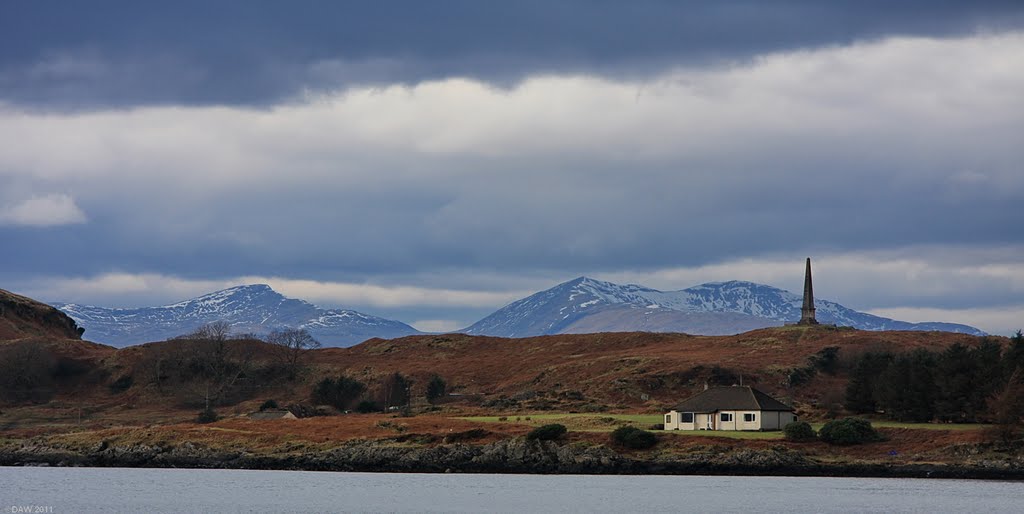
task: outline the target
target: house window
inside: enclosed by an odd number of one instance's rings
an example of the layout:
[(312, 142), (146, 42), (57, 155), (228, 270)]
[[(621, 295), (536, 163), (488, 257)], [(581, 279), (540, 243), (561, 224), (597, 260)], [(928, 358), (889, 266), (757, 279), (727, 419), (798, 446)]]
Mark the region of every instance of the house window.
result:
[(752, 413), (745, 413), (744, 416), (744, 422), (755, 422), (756, 420), (756, 414)]
[(732, 422), (733, 420), (733, 414), (729, 413), (721, 413), (720, 416), (720, 421), (723, 422)]
[(680, 416), (680, 422), (683, 423), (693, 423), (694, 421), (694, 414), (692, 413), (681, 413)]
[(665, 424), (670, 424), (673, 422), (671, 421), (672, 417), (671, 414), (667, 414), (665, 417)]

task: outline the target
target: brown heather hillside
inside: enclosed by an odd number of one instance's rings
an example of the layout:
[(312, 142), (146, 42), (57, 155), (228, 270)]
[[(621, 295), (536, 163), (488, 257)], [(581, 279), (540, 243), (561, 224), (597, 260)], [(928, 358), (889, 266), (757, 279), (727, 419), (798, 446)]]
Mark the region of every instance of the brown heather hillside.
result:
[[(498, 463), (490, 471), (518, 472), (552, 470), (536, 463), (559, 456), (569, 462), (592, 462), (591, 467), (567, 467), (564, 472), (705, 472), (726, 455), (742, 464), (719, 472), (832, 474), (929, 476), (934, 470), (947, 476), (1018, 477), (1023, 457), (1010, 446), (994, 444), (986, 430), (882, 427), (885, 441), (854, 447), (832, 447), (822, 442), (792, 443), (778, 439), (712, 437), (706, 434), (661, 434), (653, 451), (626, 450), (610, 443), (608, 431), (625, 422), (645, 427), (669, 406), (710, 384), (749, 383), (794, 404), (805, 419), (820, 419), (840, 408), (852, 361), (866, 351), (942, 350), (955, 342), (977, 347), (985, 338), (950, 333), (870, 332), (824, 327), (776, 327), (729, 336), (641, 333), (603, 333), (510, 339), (449, 334), (368, 341), (350, 348), (331, 348), (307, 352), (302, 370), (293, 377), (284, 370), (273, 345), (253, 340), (172, 340), (119, 349), (79, 340), (72, 324), (42, 304), (4, 292), (0, 344), (0, 464), (104, 465), (420, 471), (472, 465), (477, 454)], [(413, 379), (413, 417), (392, 413), (337, 415), (290, 420), (252, 420), (244, 417), (270, 398), (302, 414), (338, 412), (311, 405), (311, 391), (322, 378), (346, 375), (368, 384), (367, 397), (379, 399), (385, 377), (397, 372)], [(535, 451), (520, 436), (549, 421), (569, 425), (568, 444)], [(445, 378), (453, 393), (432, 410), (423, 400), (424, 386), (435, 373)], [(227, 384), (227, 392), (210, 402), (222, 419), (209, 425), (194, 423), (209, 394)], [(821, 355), (835, 355), (831, 366), (820, 365)], [(627, 468), (615, 467), (623, 459), (636, 459)], [(746, 467), (751, 459), (769, 464)], [(609, 412), (578, 415), (571, 412)]]
[[(974, 347), (982, 338), (961, 334), (930, 332), (871, 332), (821, 327), (781, 327), (763, 329), (732, 336), (691, 336), (683, 334), (637, 333), (609, 333), (547, 336), (510, 339), (454, 334), (435, 336), (413, 336), (391, 340), (370, 340), (354, 347), (317, 350), (313, 358), (319, 374), (341, 371), (360, 380), (395, 371), (420, 379), (437, 372), (458, 392), (493, 399), (505, 396), (513, 400), (521, 398), (525, 407), (546, 402), (528, 400), (546, 396), (548, 400), (577, 399), (575, 407), (600, 406), (658, 411), (702, 389), (705, 381), (712, 385), (727, 385), (741, 381), (799, 403), (814, 405), (840, 393), (845, 384), (846, 367), (853, 357), (867, 351), (889, 350), (899, 352), (918, 348), (941, 349), (958, 342)], [(828, 347), (839, 347), (839, 370), (835, 376), (815, 371), (805, 384), (792, 385), (789, 378), (793, 371), (809, 368), (808, 358)]]
[[(407, 337), (390, 340), (373, 339), (350, 348), (329, 348), (307, 352), (304, 372), (294, 381), (275, 379), (251, 385), (254, 398), (274, 397), (283, 402), (308, 403), (310, 390), (319, 379), (344, 374), (372, 386), (390, 373), (399, 372), (414, 379), (413, 394), (419, 396), (431, 374), (441, 375), (455, 394), (449, 400), (469, 406), (482, 406), (492, 410), (621, 410), (657, 412), (702, 389), (704, 384), (727, 385), (742, 381), (810, 410), (830, 402), (840, 402), (850, 360), (865, 351), (886, 350), (900, 352), (918, 348), (941, 349), (958, 342), (974, 347), (981, 337), (937, 332), (871, 332), (820, 327), (783, 327), (758, 330), (732, 336), (691, 336), (683, 334), (634, 333), (572, 334), (513, 339), (455, 334)], [(183, 341), (167, 341), (119, 349), (84, 341), (35, 337), (17, 339), (41, 346), (58, 361), (74, 361), (76, 381), (56, 381), (57, 398), (85, 400), (104, 403), (158, 404), (170, 409), (180, 408), (166, 394), (188, 384), (165, 383), (159, 395), (151, 382), (155, 357), (178, 348)], [(258, 341), (234, 340), (227, 344), (255, 366), (272, 366), (276, 361), (273, 346)], [(838, 371), (831, 375), (814, 369), (808, 359), (828, 347), (838, 347)], [(112, 393), (111, 382), (126, 376), (132, 379), (128, 390)], [(792, 376), (803, 369), (807, 378), (796, 382)]]
[(25, 338), (80, 339), (81, 332), (74, 321), (69, 317), (55, 308), (25, 297), (0, 289), (0, 341)]
[[(247, 413), (270, 397), (283, 405), (310, 404), (310, 393), (318, 380), (346, 375), (367, 384), (370, 397), (379, 393), (384, 378), (397, 371), (413, 380), (412, 392), (422, 406), (423, 389), (433, 373), (445, 378), (453, 395), (443, 401), (448, 411), (508, 413), (549, 411), (578, 412), (659, 412), (708, 385), (751, 384), (794, 404), (802, 415), (816, 417), (840, 407), (851, 361), (863, 352), (883, 350), (899, 352), (920, 348), (942, 349), (956, 342), (975, 347), (983, 338), (959, 334), (931, 332), (871, 332), (825, 327), (775, 327), (729, 336), (698, 336), (644, 332), (573, 334), (512, 339), (455, 334), (412, 336), (391, 340), (370, 340), (350, 348), (329, 348), (307, 352), (299, 376), (287, 379), (281, 372), (274, 346), (255, 340), (229, 340), (224, 346), (228, 361), (239, 363), (242, 372), (230, 371), (227, 379), (208, 381), (215, 388), (230, 380), (233, 392), (215, 401), (215, 407), (226, 412)], [(95, 419), (129, 421), (133, 419), (190, 419), (205, 399), (208, 387), (180, 369), (194, 364), (198, 351), (186, 341), (174, 340), (118, 349), (79, 340), (73, 322), (52, 308), (26, 298), (4, 292), (0, 353), (7, 357), (40, 361), (35, 382), (21, 393), (7, 387), (0, 401), (9, 406), (31, 406), (42, 420), (47, 406), (85, 405)], [(828, 373), (812, 364), (813, 357), (829, 347), (838, 348), (835, 369)], [(22, 370), (23, 363), (8, 371)]]

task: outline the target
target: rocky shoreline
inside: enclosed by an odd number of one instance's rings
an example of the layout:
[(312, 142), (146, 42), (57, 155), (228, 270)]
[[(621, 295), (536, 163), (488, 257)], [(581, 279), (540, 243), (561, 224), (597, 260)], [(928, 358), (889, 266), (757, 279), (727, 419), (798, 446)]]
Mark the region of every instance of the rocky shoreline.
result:
[(789, 448), (750, 449), (740, 448), (723, 451), (711, 449), (679, 454), (624, 454), (602, 445), (561, 444), (548, 441), (527, 441), (522, 437), (485, 444), (446, 444), (434, 446), (411, 446), (378, 441), (354, 441), (323, 451), (268, 454), (218, 450), (187, 442), (171, 447), (144, 445), (119, 446), (102, 443), (85, 450), (25, 442), (17, 446), (0, 447), (0, 466), (76, 466), (99, 467), (200, 468), (365, 472), (454, 473), (697, 475), (873, 477), (1024, 480), (1024, 457), (972, 462), (956, 465), (895, 462), (833, 463), (819, 462)]

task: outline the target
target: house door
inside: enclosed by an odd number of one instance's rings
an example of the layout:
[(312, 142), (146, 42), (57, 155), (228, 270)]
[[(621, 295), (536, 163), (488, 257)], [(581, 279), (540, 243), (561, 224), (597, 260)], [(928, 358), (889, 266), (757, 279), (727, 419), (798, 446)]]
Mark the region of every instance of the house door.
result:
[(707, 430), (714, 430), (714, 415), (712, 414), (708, 414), (707, 417)]

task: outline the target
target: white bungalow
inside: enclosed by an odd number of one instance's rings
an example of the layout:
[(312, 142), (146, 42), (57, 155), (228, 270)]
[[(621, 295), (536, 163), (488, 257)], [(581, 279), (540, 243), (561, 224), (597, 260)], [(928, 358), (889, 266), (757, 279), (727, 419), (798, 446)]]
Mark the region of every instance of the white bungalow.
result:
[(787, 424), (797, 420), (792, 407), (788, 406), (764, 393), (749, 386), (712, 387), (684, 401), (664, 416), (664, 430), (715, 430), (748, 431), (780, 430)]

